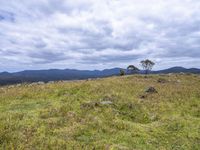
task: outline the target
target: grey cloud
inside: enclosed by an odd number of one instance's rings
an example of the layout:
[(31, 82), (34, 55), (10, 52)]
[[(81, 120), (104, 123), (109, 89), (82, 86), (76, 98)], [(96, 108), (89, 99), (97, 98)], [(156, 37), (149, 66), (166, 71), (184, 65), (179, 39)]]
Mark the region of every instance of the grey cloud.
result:
[(14, 22), (15, 21), (15, 17), (14, 13), (2, 10), (0, 10), (0, 21), (5, 21)]
[(112, 34), (113, 30), (111, 26), (108, 22), (102, 21), (100, 22), (94, 22), (96, 23), (95, 26), (98, 27), (98, 32), (94, 32), (90, 30), (92, 29), (84, 29), (80, 27), (72, 27), (58, 28), (58, 30), (61, 34), (65, 34), (67, 36), (71, 34), (73, 34), (80, 37), (80, 42), (83, 43), (84, 43), (81, 47), (77, 47), (77, 45), (72, 46), (71, 49), (79, 51), (79, 50), (86, 49), (94, 49), (98, 51), (99, 51), (110, 48), (115, 49), (120, 49), (125, 51), (135, 49), (139, 47), (141, 43), (145, 42), (149, 42), (151, 41), (150, 37), (143, 37), (143, 35), (136, 35), (136, 33), (131, 33), (125, 37), (121, 37), (117, 38), (113, 37)]
[(38, 64), (42, 64), (51, 63), (58, 61), (66, 60), (67, 58), (64, 53), (53, 52), (47, 51), (42, 51), (38, 52), (30, 52), (26, 55), (30, 57), (30, 58), (34, 58), (33, 62)]
[(39, 38), (34, 38), (32, 39), (34, 44), (35, 48), (39, 49), (43, 49), (43, 48), (47, 47), (47, 44), (43, 39)]
[[(200, 1), (198, 0), (144, 0), (140, 1), (136, 0), (119, 1), (101, 0), (76, 0), (72, 1), (68, 0), (42, 0), (38, 1), (32, 0), (12, 0), (8, 1), (0, 1), (0, 58), (0, 64), (5, 64), (10, 60), (14, 60), (13, 63), (18, 64), (24, 63), (23, 69), (27, 65), (47, 67), (54, 66), (59, 68), (59, 63), (64, 62), (69, 69), (74, 66), (80, 69), (92, 68), (95, 63), (95, 68), (98, 68), (98, 64), (102, 64), (100, 68), (109, 66), (113, 63), (122, 67), (130, 63), (138, 63), (139, 59), (150, 58), (156, 60), (167, 60), (172, 66), (177, 64), (181, 59), (181, 63), (191, 67), (196, 67), (193, 62), (197, 62), (200, 57)], [(7, 66), (5, 65), (0, 67), (6, 70)], [(20, 65), (12, 65), (20, 69)], [(177, 60), (176, 62), (171, 60)]]
[(7, 50), (9, 49), (5, 50), (1, 50), (0, 48), (0, 54), (3, 56), (16, 56), (22, 54), (22, 53), (15, 50)]
[(123, 62), (129, 62), (135, 60), (137, 60), (140, 56), (141, 58), (141, 55), (137, 55), (129, 54), (123, 55), (117, 54), (119, 55), (114, 54), (112, 55), (104, 55), (90, 56), (90, 55), (83, 57), (81, 61), (80, 62), (80, 63), (89, 64), (97, 64), (106, 63), (119, 62), (123, 63), (121, 62), (125, 63)]

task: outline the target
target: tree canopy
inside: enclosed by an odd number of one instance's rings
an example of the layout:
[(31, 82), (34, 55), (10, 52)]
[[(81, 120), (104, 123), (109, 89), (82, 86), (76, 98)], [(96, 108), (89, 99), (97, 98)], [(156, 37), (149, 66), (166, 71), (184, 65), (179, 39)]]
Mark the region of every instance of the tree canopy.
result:
[(140, 62), (141, 64), (141, 65), (145, 71), (145, 72), (147, 75), (149, 71), (152, 70), (152, 69), (155, 64), (154, 62), (148, 59), (144, 60)]
[(140, 71), (137, 67), (133, 65), (129, 65), (127, 68), (127, 70), (131, 72), (132, 73)]

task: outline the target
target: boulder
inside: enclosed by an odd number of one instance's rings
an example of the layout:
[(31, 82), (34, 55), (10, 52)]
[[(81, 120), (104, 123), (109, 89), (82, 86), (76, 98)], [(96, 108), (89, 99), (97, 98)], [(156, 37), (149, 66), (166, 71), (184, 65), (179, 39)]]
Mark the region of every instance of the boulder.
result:
[(167, 83), (168, 81), (167, 80), (163, 78), (160, 78), (156, 81), (159, 83)]
[(40, 81), (36, 83), (39, 85), (42, 85), (46, 83), (44, 82)]
[(156, 89), (153, 87), (149, 87), (144, 91), (147, 93), (158, 93)]

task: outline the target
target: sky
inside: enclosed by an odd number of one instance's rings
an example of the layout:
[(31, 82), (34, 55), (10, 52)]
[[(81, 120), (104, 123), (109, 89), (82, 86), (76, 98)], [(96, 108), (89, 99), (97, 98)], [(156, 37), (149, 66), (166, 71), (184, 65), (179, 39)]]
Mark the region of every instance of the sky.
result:
[(140, 61), (146, 59), (150, 59), (156, 63), (154, 70), (164, 69), (175, 66), (182, 66), (188, 68), (193, 67), (200, 68), (200, 0), (0, 0), (0, 71), (7, 71), (12, 72), (24, 70), (46, 69), (55, 68), (61, 69), (70, 68), (85, 70), (101, 69), (117, 67), (125, 68), (131, 64), (140, 67)]

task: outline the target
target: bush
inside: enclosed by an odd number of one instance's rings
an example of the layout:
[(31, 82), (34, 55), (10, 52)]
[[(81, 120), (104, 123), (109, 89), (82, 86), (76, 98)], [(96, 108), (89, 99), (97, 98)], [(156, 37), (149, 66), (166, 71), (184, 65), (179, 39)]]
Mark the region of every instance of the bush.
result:
[(120, 69), (120, 76), (124, 76), (125, 75), (125, 71), (122, 69)]

